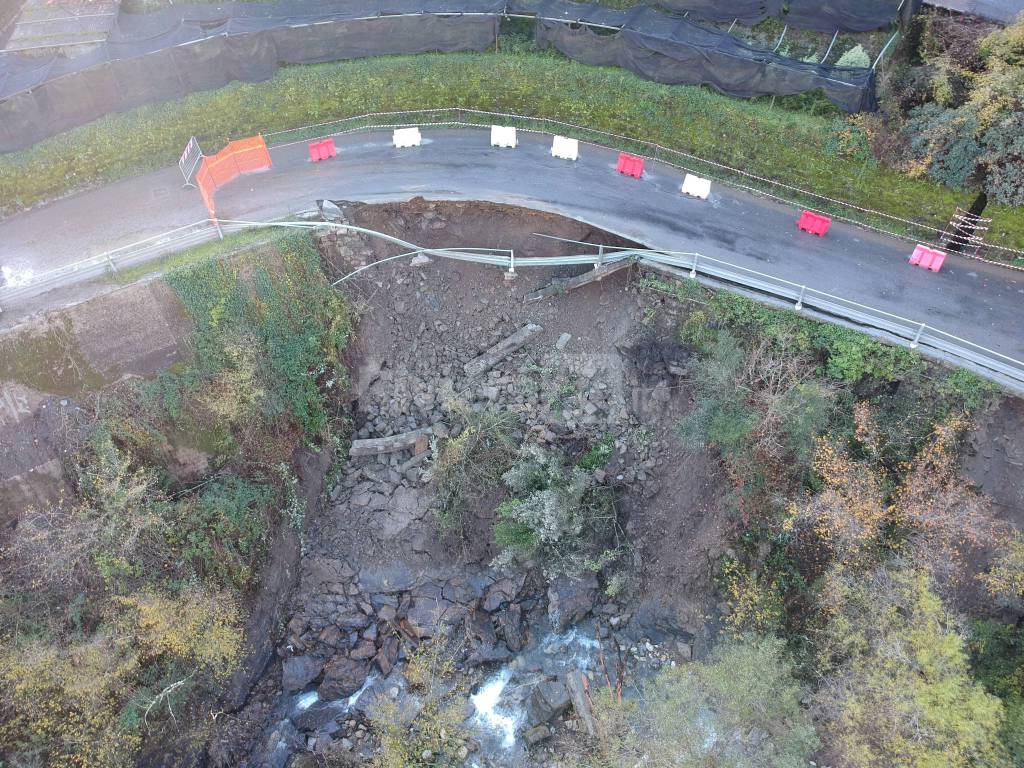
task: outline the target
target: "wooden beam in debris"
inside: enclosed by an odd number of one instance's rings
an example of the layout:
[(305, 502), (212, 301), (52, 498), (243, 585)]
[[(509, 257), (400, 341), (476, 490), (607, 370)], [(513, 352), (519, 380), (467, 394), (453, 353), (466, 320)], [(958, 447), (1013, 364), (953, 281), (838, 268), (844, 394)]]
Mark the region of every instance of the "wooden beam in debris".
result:
[(503, 359), (520, 348), (535, 335), (543, 330), (542, 326), (530, 323), (503, 340), (497, 343), (475, 359), (464, 365), (464, 372), (470, 376), (477, 376), (487, 371)]
[(429, 438), (433, 431), (433, 427), (427, 427), (388, 437), (353, 440), (350, 449), (350, 457), (368, 456), (379, 455), (412, 449), (417, 455), (425, 452), (429, 446)]
[(603, 279), (608, 276), (628, 267), (634, 263), (631, 258), (596, 267), (579, 276), (567, 279), (554, 281), (549, 285), (527, 296), (525, 302), (535, 302), (553, 296), (562, 294)]
[(596, 734), (597, 729), (585, 683), (581, 671), (573, 670), (566, 675), (566, 685), (576, 714), (583, 723), (588, 734), (592, 737)]

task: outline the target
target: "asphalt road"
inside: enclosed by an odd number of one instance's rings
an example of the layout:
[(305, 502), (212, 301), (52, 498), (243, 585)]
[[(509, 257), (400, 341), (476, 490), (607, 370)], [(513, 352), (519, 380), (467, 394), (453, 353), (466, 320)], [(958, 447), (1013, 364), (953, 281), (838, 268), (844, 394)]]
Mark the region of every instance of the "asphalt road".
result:
[[(649, 163), (641, 181), (614, 173), (615, 151), (583, 145), (577, 163), (550, 157), (550, 137), (522, 134), (517, 149), (491, 149), (486, 129), (425, 129), (423, 147), (398, 150), (391, 146), (389, 133), (356, 134), (337, 139), (338, 158), (310, 164), (305, 143), (272, 148), (273, 170), (240, 178), (217, 193), (218, 215), (224, 219), (267, 220), (311, 208), (317, 198), (371, 202), (394, 201), (420, 196), (432, 199), (483, 200), (540, 209), (578, 219), (658, 249), (694, 251), (918, 321), (1018, 359), (1024, 359), (1024, 273), (951, 255), (939, 275), (907, 264), (912, 244), (850, 225), (835, 222), (825, 239), (797, 231), (798, 209), (717, 184), (706, 203), (680, 195), (681, 174), (671, 167)], [(195, 189), (183, 189), (176, 167), (86, 192), (0, 222), (0, 263), (17, 273), (24, 270), (42, 271), (205, 218), (205, 210)]]

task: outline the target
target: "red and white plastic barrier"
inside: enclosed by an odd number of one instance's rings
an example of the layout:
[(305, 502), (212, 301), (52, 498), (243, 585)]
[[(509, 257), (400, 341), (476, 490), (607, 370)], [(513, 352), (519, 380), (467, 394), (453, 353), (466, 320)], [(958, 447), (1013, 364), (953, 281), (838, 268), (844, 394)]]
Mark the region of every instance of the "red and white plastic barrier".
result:
[(916, 265), (934, 272), (939, 272), (946, 258), (947, 253), (918, 244), (915, 249), (909, 260), (910, 265)]
[(644, 168), (644, 159), (640, 157), (623, 152), (621, 152), (618, 158), (616, 169), (618, 173), (639, 179), (642, 177)]
[(415, 147), (421, 145), (422, 138), (418, 127), (410, 127), (408, 128), (395, 128), (393, 135), (393, 143), (396, 148)]
[(551, 150), (551, 156), (558, 158), (573, 161), (577, 161), (579, 154), (579, 143), (577, 139), (554, 135)]
[(308, 148), (311, 161), (316, 162), (336, 157), (337, 153), (336, 146), (333, 138), (327, 138), (322, 140), (309, 143)]
[(687, 173), (684, 179), (681, 189), (682, 194), (703, 200), (707, 199), (710, 193), (711, 184), (710, 180), (706, 179)]
[(491, 125), (491, 138), (490, 140), (491, 146), (497, 147), (514, 148), (517, 146), (517, 136), (516, 127)]
[(797, 228), (802, 231), (822, 237), (826, 235), (832, 222), (831, 218), (805, 209), (797, 222)]

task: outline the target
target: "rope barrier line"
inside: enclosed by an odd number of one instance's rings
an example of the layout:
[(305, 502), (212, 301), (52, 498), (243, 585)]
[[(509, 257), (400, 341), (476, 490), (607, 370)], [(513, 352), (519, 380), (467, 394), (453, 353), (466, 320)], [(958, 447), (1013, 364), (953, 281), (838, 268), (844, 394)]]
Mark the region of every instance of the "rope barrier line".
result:
[[(556, 119), (456, 107), (391, 112), (375, 112), (307, 126), (264, 134), (265, 138), (384, 116), (425, 115), (448, 112), (551, 124), (575, 131), (587, 132), (612, 139), (633, 143), (709, 166), (831, 204), (881, 218), (931, 233), (929, 245), (937, 245), (945, 230), (929, 225), (819, 194), (781, 181), (765, 177), (683, 151), (645, 140), (579, 125)], [(484, 127), (483, 124), (456, 120), (441, 121), (393, 123), (378, 123), (322, 134), (324, 136), (338, 136), (365, 131), (391, 129), (397, 127)], [(894, 232), (849, 216), (827, 210), (810, 208), (816, 212), (831, 215), (843, 221), (886, 235), (909, 241), (918, 240), (905, 233)], [(720, 176), (712, 176), (716, 181), (791, 205), (803, 205), (785, 197)], [(1024, 266), (997, 261), (973, 254), (958, 254), (983, 262), (1024, 272)], [(673, 163), (654, 155), (644, 155), (645, 159), (662, 163), (689, 172), (707, 174), (705, 171)], [(986, 242), (985, 247), (1024, 258), (1024, 250)], [(303, 143), (315, 136), (272, 145), (280, 147)], [(583, 139), (585, 145), (617, 149), (615, 145), (601, 144)], [(539, 133), (550, 132), (525, 128), (521, 130)]]

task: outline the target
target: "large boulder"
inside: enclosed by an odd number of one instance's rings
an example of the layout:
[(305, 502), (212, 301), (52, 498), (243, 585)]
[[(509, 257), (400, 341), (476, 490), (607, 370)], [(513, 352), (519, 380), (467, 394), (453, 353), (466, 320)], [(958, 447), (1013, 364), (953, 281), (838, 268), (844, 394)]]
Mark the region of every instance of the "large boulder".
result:
[(525, 646), (525, 635), (522, 623), (522, 610), (519, 604), (511, 604), (497, 615), (498, 624), (507, 646), (510, 651), (517, 653)]
[(514, 576), (506, 577), (496, 581), (488, 587), (482, 606), (485, 611), (492, 612), (496, 611), (504, 604), (514, 600), (525, 581), (525, 573)]
[(597, 599), (598, 585), (596, 575), (591, 573), (579, 579), (574, 579), (564, 576), (558, 577), (551, 582), (548, 589), (548, 613), (552, 626), (558, 631), (563, 631), (587, 615), (593, 608)]
[(311, 656), (297, 656), (286, 659), (282, 665), (282, 687), (285, 692), (290, 693), (300, 690), (317, 678), (324, 666), (323, 661)]
[(527, 704), (527, 727), (531, 728), (549, 721), (565, 712), (571, 706), (571, 696), (566, 686), (561, 680), (549, 680), (541, 683), (534, 688)]
[(369, 666), (366, 661), (352, 659), (345, 655), (339, 654), (332, 658), (324, 668), (324, 677), (318, 691), (322, 700), (329, 701), (348, 696), (357, 691), (362, 686), (369, 671)]

